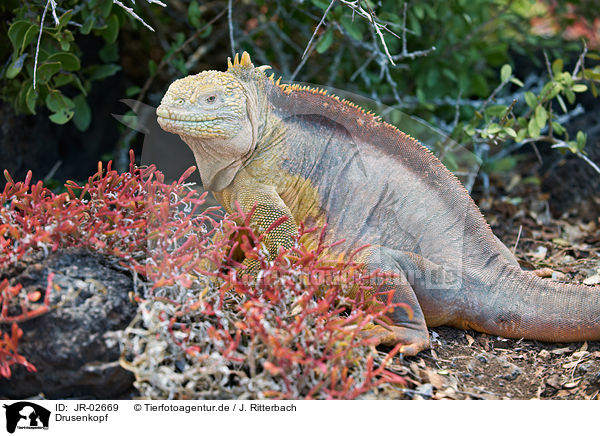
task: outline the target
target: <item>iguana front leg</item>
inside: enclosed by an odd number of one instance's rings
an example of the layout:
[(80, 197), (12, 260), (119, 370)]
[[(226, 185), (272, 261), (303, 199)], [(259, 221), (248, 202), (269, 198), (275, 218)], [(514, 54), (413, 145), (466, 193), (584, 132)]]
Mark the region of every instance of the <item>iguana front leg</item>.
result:
[[(243, 177), (238, 177), (231, 187), (220, 193), (215, 193), (217, 198), (229, 213), (236, 213), (238, 205), (243, 213), (249, 213), (254, 209), (250, 221), (250, 226), (257, 236), (263, 235), (262, 241), (269, 254), (269, 261), (277, 256), (280, 247), (288, 249), (294, 245), (294, 239), (297, 234), (297, 225), (291, 212), (272, 186), (258, 183), (253, 179), (247, 180)], [(245, 272), (254, 276), (258, 274), (260, 267), (259, 260), (247, 258), (242, 263), (247, 267)], [(268, 231), (266, 230), (283, 217), (288, 218)]]

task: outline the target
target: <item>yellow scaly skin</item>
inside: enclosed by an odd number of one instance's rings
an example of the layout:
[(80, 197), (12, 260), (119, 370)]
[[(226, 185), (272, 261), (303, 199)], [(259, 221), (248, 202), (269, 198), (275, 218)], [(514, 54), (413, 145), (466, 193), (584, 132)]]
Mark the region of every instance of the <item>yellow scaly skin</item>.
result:
[[(225, 72), (207, 71), (175, 81), (169, 88), (157, 110), (158, 122), (164, 130), (177, 134), (186, 142), (194, 154), (205, 189), (212, 191), (227, 212), (236, 212), (236, 203), (247, 213), (256, 205), (251, 224), (259, 234), (283, 216), (288, 219), (264, 236), (265, 246), (273, 258), (281, 247), (290, 248), (301, 221), (311, 225), (327, 225), (327, 238), (330, 242), (346, 240), (336, 248), (346, 253), (368, 243), (371, 247), (361, 256), (367, 267), (401, 275), (389, 287), (394, 289), (394, 301), (408, 304), (413, 309), (412, 317), (400, 308), (392, 312), (393, 325), (388, 328), (376, 327), (366, 332), (384, 344), (404, 343), (402, 351), (411, 356), (430, 346), (427, 326), (450, 325), (507, 337), (562, 341), (600, 340), (600, 293), (597, 287), (566, 285), (544, 280), (520, 269), (514, 256), (493, 234), (477, 207), (459, 182), (428, 150), (413, 139), (371, 114), (322, 90), (281, 84), (265, 74), (266, 66), (254, 67), (245, 52), (239, 60), (238, 55)], [(248, 258), (245, 262), (251, 273), (256, 273), (258, 264)], [(309, 246), (316, 241), (305, 239)]]

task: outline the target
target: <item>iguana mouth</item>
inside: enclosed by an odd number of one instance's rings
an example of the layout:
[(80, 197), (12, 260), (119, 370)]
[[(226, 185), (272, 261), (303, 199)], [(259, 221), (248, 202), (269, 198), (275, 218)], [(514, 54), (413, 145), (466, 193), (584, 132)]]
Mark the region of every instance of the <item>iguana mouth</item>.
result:
[(157, 120), (161, 128), (172, 133), (180, 134), (205, 136), (211, 134), (219, 135), (224, 133), (223, 129), (223, 125), (227, 117), (217, 116), (205, 114), (187, 114), (177, 111), (171, 111), (165, 108), (158, 107), (157, 112)]
[(214, 116), (203, 114), (197, 114), (175, 111), (170, 111), (169, 109), (158, 106), (157, 113), (158, 118), (167, 121), (179, 123), (194, 123), (214, 121), (220, 119), (224, 119), (224, 117), (218, 116)]

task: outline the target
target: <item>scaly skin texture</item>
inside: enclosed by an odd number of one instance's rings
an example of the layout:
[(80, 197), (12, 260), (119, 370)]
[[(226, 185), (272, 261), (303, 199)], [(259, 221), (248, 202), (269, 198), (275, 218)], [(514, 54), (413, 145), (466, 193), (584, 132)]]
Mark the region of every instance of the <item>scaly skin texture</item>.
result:
[[(546, 341), (600, 340), (600, 289), (593, 287), (561, 284), (541, 279), (520, 269), (514, 256), (494, 235), (477, 207), (457, 179), (423, 146), (394, 127), (348, 102), (319, 90), (295, 85), (281, 85), (265, 75), (266, 66), (255, 68), (246, 52), (235, 59), (226, 72), (207, 71), (175, 81), (170, 87), (157, 110), (158, 120), (163, 129), (179, 135), (193, 151), (204, 186), (212, 192), (228, 212), (234, 212), (237, 202), (245, 212), (258, 205), (251, 224), (261, 233), (284, 215), (289, 219), (266, 235), (265, 246), (274, 257), (280, 247), (291, 247), (299, 223), (326, 225), (328, 241), (346, 240), (337, 249), (345, 253), (369, 243), (361, 258), (369, 269), (400, 274), (387, 286), (395, 290), (393, 302), (408, 303), (413, 310), (412, 316), (399, 308), (392, 313), (393, 325), (388, 328), (374, 327), (366, 332), (384, 344), (402, 343), (404, 354), (413, 355), (429, 346), (428, 326), (450, 325), (507, 337), (536, 339)], [(257, 265), (248, 259), (245, 264), (255, 273)], [(307, 238), (304, 242), (309, 245), (315, 242)]]

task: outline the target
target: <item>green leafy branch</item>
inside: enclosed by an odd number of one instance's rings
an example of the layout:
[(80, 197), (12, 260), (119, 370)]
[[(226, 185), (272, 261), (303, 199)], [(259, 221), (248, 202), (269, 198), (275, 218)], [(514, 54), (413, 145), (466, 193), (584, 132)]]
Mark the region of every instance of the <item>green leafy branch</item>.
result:
[[(481, 148), (482, 144), (489, 149), (501, 144), (514, 143), (519, 148), (529, 143), (548, 142), (554, 148), (570, 151), (586, 161), (600, 175), (600, 167), (587, 156), (584, 150), (586, 142), (586, 134), (582, 131), (577, 132), (574, 139), (570, 138), (568, 132), (562, 123), (561, 116), (557, 113), (559, 109), (565, 115), (569, 114), (568, 105), (573, 105), (576, 100), (576, 94), (591, 91), (594, 97), (598, 96), (597, 84), (600, 80), (600, 65), (590, 68), (585, 68), (584, 61), (586, 57), (596, 60), (600, 59), (596, 54), (588, 54), (585, 48), (572, 72), (564, 71), (564, 61), (559, 58), (550, 63), (546, 57), (548, 79), (537, 92), (528, 89), (523, 95), (523, 100), (513, 99), (511, 104), (491, 104), (498, 93), (510, 83), (522, 89), (525, 85), (513, 75), (512, 67), (506, 63), (501, 69), (500, 74), (501, 83), (483, 103), (469, 122), (458, 124), (455, 130), (463, 144)], [(501, 167), (506, 166), (496, 158), (496, 164)], [(506, 153), (499, 153), (497, 157), (501, 158)], [(494, 161), (492, 157), (491, 162), (493, 167)]]
[[(14, 18), (10, 24), (7, 32), (12, 48), (12, 52), (6, 64), (0, 71), (0, 75), (3, 79), (1, 97), (11, 102), (19, 113), (36, 114), (38, 107), (44, 106), (52, 113), (48, 116), (53, 123), (64, 124), (72, 120), (80, 130), (85, 131), (91, 122), (91, 109), (86, 99), (93, 83), (116, 74), (122, 67), (116, 63), (118, 56), (117, 37), (127, 15), (148, 29), (154, 30), (129, 7), (118, 0), (97, 0), (89, 2), (74, 0), (63, 1), (58, 6), (55, 0), (47, 0), (39, 19), (30, 14), (29, 10), (36, 7), (26, 2), (16, 9)], [(82, 54), (76, 42), (77, 37), (90, 34), (101, 37), (104, 41), (104, 48), (98, 52), (102, 64), (83, 66), (81, 60)], [(53, 16), (53, 26), (45, 25), (47, 13)], [(145, 0), (148, 4), (166, 5), (158, 0)]]

